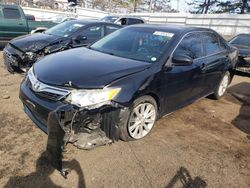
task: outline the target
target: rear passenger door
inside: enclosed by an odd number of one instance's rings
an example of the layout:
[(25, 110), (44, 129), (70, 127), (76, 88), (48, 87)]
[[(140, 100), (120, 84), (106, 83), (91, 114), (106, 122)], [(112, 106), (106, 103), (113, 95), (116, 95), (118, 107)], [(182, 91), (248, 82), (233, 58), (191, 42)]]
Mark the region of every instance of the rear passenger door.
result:
[(26, 34), (28, 33), (27, 29), (27, 25), (26, 18), (23, 17), (19, 9), (14, 7), (2, 7), (1, 13), (0, 24), (1, 32), (1, 36), (2, 40), (9, 40), (15, 37)]
[(210, 32), (203, 32), (202, 36), (204, 48), (205, 56), (203, 59), (204, 64), (202, 69), (202, 73), (204, 78), (204, 82), (203, 89), (204, 90), (203, 95), (206, 95), (211, 93), (215, 90), (219, 83), (221, 79), (224, 72), (226, 66), (229, 62), (228, 53), (227, 47), (226, 46), (222, 40), (216, 33)]

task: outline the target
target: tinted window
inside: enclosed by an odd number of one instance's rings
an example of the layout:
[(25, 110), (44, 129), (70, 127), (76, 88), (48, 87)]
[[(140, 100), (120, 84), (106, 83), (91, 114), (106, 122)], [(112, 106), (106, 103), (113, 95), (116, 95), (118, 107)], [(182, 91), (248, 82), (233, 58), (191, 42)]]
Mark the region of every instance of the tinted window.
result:
[(18, 9), (8, 8), (4, 8), (3, 11), (4, 18), (9, 19), (17, 19), (21, 18), (21, 17), (20, 13)]
[(202, 57), (202, 44), (201, 37), (199, 33), (190, 33), (192, 34), (188, 34), (181, 42), (178, 46), (176, 50), (175, 49), (175, 53), (185, 54), (194, 59)]
[(129, 19), (129, 24), (138, 24), (142, 23), (142, 21), (138, 19)]
[(221, 50), (227, 50), (228, 48), (226, 44), (225, 43), (222, 38), (219, 38)]
[(217, 53), (223, 50), (221, 46), (220, 45), (219, 39), (216, 34), (210, 33), (204, 33), (203, 36), (205, 51), (206, 55), (210, 55), (216, 53)]
[(93, 26), (91, 27), (90, 27), (86, 29), (83, 31), (83, 35), (88, 38), (99, 38), (103, 35), (104, 31), (103, 30), (103, 26)]
[(229, 42), (232, 44), (237, 45), (250, 46), (250, 35), (241, 34), (243, 35), (239, 35), (234, 38)]
[(108, 25), (106, 25), (106, 35), (107, 35), (117, 30), (118, 29), (120, 28), (114, 26)]
[(73, 21), (67, 21), (62, 23), (61, 23), (51, 28), (46, 31), (45, 32), (45, 33), (58, 36), (63, 37), (67, 37), (71, 35), (75, 32), (80, 28), (84, 26), (84, 24)]

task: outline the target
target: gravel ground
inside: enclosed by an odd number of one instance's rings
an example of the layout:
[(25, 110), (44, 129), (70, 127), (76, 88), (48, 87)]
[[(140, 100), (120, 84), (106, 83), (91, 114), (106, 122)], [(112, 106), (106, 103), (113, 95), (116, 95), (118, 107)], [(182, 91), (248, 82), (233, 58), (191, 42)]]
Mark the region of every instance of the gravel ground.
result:
[(198, 185), (207, 185), (207, 187), (229, 187), (250, 188), (250, 140), (246, 137), (250, 132), (250, 106), (248, 102), (250, 95), (250, 78), (239, 76), (235, 77), (225, 97), (218, 101), (205, 98), (198, 101), (193, 104), (159, 120), (151, 134), (141, 140), (132, 142), (117, 142), (109, 146), (100, 147), (90, 151), (79, 150), (68, 144), (68, 151), (65, 157), (65, 166), (70, 167), (72, 171), (66, 180), (61, 177), (58, 172), (48, 167), (44, 155), (47, 139), (47, 135), (40, 131), (24, 113), (18, 96), (19, 88), (23, 75), (11, 75), (5, 69), (2, 62), (2, 53), (0, 52), (0, 136), (0, 187), (101, 187), (182, 187), (186, 184), (191, 183)]

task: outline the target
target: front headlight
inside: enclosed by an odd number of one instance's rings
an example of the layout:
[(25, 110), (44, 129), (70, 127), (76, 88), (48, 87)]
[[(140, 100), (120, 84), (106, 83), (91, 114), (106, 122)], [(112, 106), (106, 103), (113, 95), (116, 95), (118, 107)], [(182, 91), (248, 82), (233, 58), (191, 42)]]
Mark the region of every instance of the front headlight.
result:
[(28, 59), (28, 60), (32, 60), (32, 61), (36, 59), (37, 55), (36, 53), (32, 52), (26, 52), (25, 55)]
[(73, 90), (70, 94), (65, 100), (70, 103), (76, 105), (80, 107), (84, 107), (93, 106), (99, 107), (115, 98), (117, 96), (121, 89), (119, 88), (106, 88), (104, 89), (83, 90)]

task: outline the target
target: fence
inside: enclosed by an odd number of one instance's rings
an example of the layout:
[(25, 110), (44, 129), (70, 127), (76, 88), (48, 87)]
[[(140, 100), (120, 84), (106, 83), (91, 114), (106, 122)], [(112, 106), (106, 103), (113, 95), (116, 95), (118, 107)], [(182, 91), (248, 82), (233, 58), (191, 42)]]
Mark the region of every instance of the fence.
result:
[(108, 15), (108, 13), (98, 10), (91, 9), (85, 8), (77, 8), (75, 13), (70, 11), (59, 11), (53, 10), (41, 9), (26, 7), (22, 7), (25, 13), (35, 15), (37, 21), (38, 20), (48, 20), (56, 16), (65, 16), (76, 17), (82, 19), (98, 19), (107, 15)]
[(221, 34), (227, 36), (232, 36), (239, 33), (250, 33), (250, 15), (244, 14), (245, 15), (233, 14), (188, 14), (170, 13), (158, 14), (160, 13), (150, 14), (144, 14), (138, 13), (136, 14), (132, 14), (135, 16), (139, 16), (143, 18), (147, 23), (156, 24), (166, 23), (173, 24), (202, 27), (214, 29), (215, 30)]
[[(205, 14), (201, 15), (197, 14), (191, 14), (169, 13), (135, 13), (137, 14), (130, 14), (134, 16), (139, 16), (144, 19), (147, 23), (156, 24), (167, 24), (165, 23), (202, 27), (210, 28), (215, 30), (221, 34), (225, 36), (232, 36), (239, 33), (250, 33), (250, 15), (248, 14), (241, 15), (237, 14)], [(93, 9), (79, 8), (76, 9), (76, 13), (68, 12), (47, 10), (23, 7), (26, 13), (34, 14), (38, 19), (42, 20), (58, 15), (70, 15), (75, 17), (82, 18), (97, 19), (107, 15), (109, 13)]]

